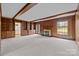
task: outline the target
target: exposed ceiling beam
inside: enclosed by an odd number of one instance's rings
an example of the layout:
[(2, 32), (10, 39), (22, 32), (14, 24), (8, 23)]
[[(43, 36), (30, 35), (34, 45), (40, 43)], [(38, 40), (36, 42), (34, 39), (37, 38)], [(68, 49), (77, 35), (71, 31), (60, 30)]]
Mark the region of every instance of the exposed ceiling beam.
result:
[(17, 16), (19, 16), (31, 9), (31, 8), (37, 4), (38, 3), (28, 3), (24, 6), (23, 7), (19, 12), (18, 12), (14, 15), (13, 19)]
[(36, 5), (38, 3), (31, 3), (26, 7), (25, 8), (22, 12), (19, 13), (19, 15), (20, 15), (26, 12)]
[(27, 3), (24, 7), (23, 5), (23, 8), (14, 15), (13, 20), (22, 10), (30, 4), (31, 3)]

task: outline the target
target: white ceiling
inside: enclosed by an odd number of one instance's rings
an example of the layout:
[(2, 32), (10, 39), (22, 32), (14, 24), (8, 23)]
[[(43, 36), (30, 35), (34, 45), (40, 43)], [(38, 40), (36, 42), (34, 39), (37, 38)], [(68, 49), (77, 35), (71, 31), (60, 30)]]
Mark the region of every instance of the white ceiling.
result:
[[(29, 10), (23, 14), (19, 16), (16, 17), (16, 19), (28, 21), (30, 21), (42, 18), (55, 15), (58, 14), (71, 11), (74, 10), (78, 9), (77, 8), (77, 3), (40, 3), (36, 5)], [(10, 17), (11, 19), (23, 6), (27, 3), (2, 3), (1, 8), (2, 6), (2, 16), (6, 17)]]
[(77, 3), (41, 3), (36, 5), (28, 11), (21, 15), (22, 16), (17, 16), (16, 19), (25, 20), (26, 21), (30, 21), (42, 18), (46, 17), (51, 16), (62, 13), (67, 12), (74, 10), (78, 9), (77, 8)]
[(2, 16), (12, 18), (25, 4), (26, 3), (3, 3), (1, 4), (2, 10)]

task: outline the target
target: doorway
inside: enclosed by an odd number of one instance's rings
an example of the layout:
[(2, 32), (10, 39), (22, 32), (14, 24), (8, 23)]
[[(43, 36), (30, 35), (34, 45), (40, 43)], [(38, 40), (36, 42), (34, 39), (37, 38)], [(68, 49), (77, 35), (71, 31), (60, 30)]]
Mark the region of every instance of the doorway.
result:
[(21, 23), (19, 22), (15, 22), (15, 37), (20, 36), (21, 36)]
[(36, 33), (39, 34), (40, 34), (40, 24), (36, 24)]

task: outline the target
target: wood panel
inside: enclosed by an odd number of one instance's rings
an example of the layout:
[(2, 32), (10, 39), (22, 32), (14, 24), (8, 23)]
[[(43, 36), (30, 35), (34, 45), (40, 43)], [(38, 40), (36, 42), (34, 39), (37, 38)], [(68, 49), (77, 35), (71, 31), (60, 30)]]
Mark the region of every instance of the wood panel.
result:
[(76, 14), (76, 16), (75, 20), (76, 18), (75, 22), (75, 26), (76, 30), (75, 29), (76, 35), (76, 41), (78, 44), (79, 46), (79, 3), (78, 6)]
[[(21, 36), (25, 36), (25, 35), (31, 35), (31, 34), (34, 34), (32, 30), (32, 25), (33, 23), (32, 22), (22, 21), (21, 20), (16, 20), (16, 19), (12, 20), (11, 18), (2, 17), (2, 20), (1, 21), (2, 23), (1, 23), (2, 27), (1, 27), (1, 32), (2, 34), (1, 34), (2, 39), (5, 39), (5, 38), (11, 38), (11, 37), (15, 37), (15, 22), (20, 22), (21, 23)], [(28, 26), (30, 26), (30, 28), (28, 29)], [(30, 25), (27, 25), (29, 23)], [(34, 26), (35, 26), (35, 25)], [(34, 28), (35, 28), (35, 27)]]
[[(51, 35), (57, 37), (66, 38), (73, 39), (74, 41), (75, 37), (75, 16), (67, 16), (69, 17), (64, 17), (56, 19), (49, 20), (45, 21), (37, 22), (40, 23), (41, 28), (41, 32), (43, 32), (44, 29), (48, 29), (51, 30), (52, 34), (51, 32)], [(68, 36), (66, 37), (64, 37), (57, 34), (57, 20), (59, 19), (63, 20), (61, 19), (66, 20), (68, 20), (68, 24), (69, 22), (68, 27), (69, 28), (68, 31), (69, 29)]]
[[(44, 21), (40, 22), (40, 28), (41, 26), (40, 31), (41, 29), (40, 33), (41, 32), (40, 34), (42, 34), (45, 28), (46, 29), (51, 30), (52, 32), (53, 24), (53, 20), (47, 20), (49, 21)], [(52, 33), (51, 32), (51, 34), (52, 34)]]
[(71, 16), (73, 17), (69, 18), (69, 33), (68, 31), (69, 35), (69, 38), (71, 38), (75, 40), (75, 16)]
[(23, 21), (21, 23), (21, 35), (23, 36), (27, 35), (27, 22)]
[(1, 21), (1, 26), (2, 24), (1, 29), (1, 38), (4, 39), (2, 38), (7, 38), (14, 37), (15, 36), (14, 31), (15, 29), (14, 28), (15, 24), (14, 26), (14, 21), (13, 20), (8, 18), (3, 18), (2, 16)]
[(33, 30), (35, 27), (32, 29), (32, 25), (35, 26), (32, 22), (28, 22), (22, 21), (21, 24), (21, 34), (22, 36), (34, 34), (34, 30)]
[(1, 9), (1, 3), (0, 6), (0, 39), (1, 37), (1, 14), (2, 16), (1, 12), (2, 14)]
[(1, 2), (0, 5), (0, 57), (1, 55), (1, 18), (2, 14), (1, 9)]
[(21, 35), (24, 36), (28, 35), (28, 34), (27, 30), (21, 30)]

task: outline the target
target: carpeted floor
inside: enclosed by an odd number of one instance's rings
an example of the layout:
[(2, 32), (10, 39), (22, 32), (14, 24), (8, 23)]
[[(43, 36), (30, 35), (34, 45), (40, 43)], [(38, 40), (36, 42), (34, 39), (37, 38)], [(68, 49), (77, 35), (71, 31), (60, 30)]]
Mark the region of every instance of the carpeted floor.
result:
[(75, 41), (74, 41), (63, 39), (52, 37), (47, 37), (36, 34), (32, 35), (26, 36), (24, 36), (13, 38), (5, 39), (1, 41), (1, 46), (2, 50), (0, 51), (2, 51), (2, 55), (9, 56), (72, 56), (79, 55), (78, 53), (78, 49), (76, 44)]

